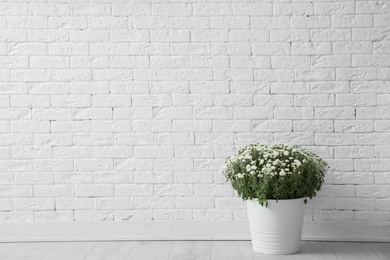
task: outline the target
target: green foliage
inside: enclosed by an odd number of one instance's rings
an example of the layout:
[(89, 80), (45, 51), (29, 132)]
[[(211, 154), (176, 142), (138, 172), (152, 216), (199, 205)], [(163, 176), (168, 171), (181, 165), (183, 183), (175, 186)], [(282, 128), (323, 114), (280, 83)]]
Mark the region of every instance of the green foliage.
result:
[(324, 176), (327, 169), (327, 165), (325, 161), (313, 153), (298, 146), (279, 144), (269, 146), (258, 144), (253, 144), (239, 150), (237, 154), (229, 158), (226, 162), (223, 172), (239, 195), (245, 200), (252, 199), (257, 199), (261, 205), (267, 205), (267, 199), (281, 200), (285, 199), (308, 198), (313, 198), (320, 189), (324, 181)]

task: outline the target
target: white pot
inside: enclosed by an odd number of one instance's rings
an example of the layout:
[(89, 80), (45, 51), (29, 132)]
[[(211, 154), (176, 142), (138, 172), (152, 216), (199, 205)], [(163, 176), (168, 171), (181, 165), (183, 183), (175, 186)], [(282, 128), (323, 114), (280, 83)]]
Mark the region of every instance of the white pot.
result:
[(255, 200), (247, 200), (247, 206), (249, 223), (252, 240), (252, 246), (254, 251), (265, 254), (292, 254), (298, 252), (300, 249), (302, 229), (305, 205), (304, 202), (304, 197), (299, 199), (281, 200), (268, 200), (268, 207), (262, 206)]

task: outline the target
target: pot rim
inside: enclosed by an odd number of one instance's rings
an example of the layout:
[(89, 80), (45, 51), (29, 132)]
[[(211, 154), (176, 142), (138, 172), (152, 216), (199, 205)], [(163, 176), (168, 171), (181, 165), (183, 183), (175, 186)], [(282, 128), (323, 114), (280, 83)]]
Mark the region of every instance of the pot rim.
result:
[[(307, 199), (307, 197), (300, 197), (302, 198), (287, 199), (277, 199), (279, 200), (273, 199), (266, 199), (266, 201), (276, 201), (274, 202), (283, 201), (289, 201), (298, 200)], [(245, 201), (257, 202), (257, 200), (255, 197), (254, 199), (249, 199)]]

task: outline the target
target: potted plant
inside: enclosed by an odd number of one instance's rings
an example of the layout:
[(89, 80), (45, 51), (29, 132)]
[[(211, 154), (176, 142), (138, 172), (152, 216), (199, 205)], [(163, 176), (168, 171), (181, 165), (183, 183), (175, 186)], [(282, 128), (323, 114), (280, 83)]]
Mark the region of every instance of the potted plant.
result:
[(239, 150), (237, 154), (229, 158), (223, 168), (223, 172), (239, 195), (247, 202), (248, 217), (252, 240), (253, 251), (266, 254), (290, 254), (298, 252), (300, 248), (304, 211), (307, 198), (313, 198), (320, 189), (324, 181), (324, 177), (327, 167), (326, 162), (313, 153), (298, 146), (279, 144), (271, 145), (253, 144)]

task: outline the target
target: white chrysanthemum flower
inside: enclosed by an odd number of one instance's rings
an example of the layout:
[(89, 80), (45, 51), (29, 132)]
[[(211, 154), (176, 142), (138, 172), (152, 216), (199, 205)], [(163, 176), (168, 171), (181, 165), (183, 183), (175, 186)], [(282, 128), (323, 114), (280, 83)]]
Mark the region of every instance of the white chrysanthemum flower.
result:
[(248, 154), (246, 154), (245, 157), (247, 159), (252, 159), (252, 156)]
[(298, 167), (303, 164), (298, 160), (294, 160), (294, 162)]
[(281, 170), (279, 174), (281, 176), (285, 176), (286, 174), (287, 173), (283, 170)]
[(252, 165), (251, 168), (252, 169), (254, 170), (258, 168), (256, 167), (258, 166)]
[(283, 155), (288, 156), (289, 154), (289, 152), (288, 151), (284, 151), (283, 154)]

